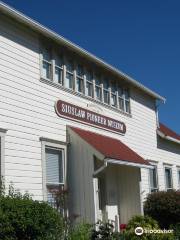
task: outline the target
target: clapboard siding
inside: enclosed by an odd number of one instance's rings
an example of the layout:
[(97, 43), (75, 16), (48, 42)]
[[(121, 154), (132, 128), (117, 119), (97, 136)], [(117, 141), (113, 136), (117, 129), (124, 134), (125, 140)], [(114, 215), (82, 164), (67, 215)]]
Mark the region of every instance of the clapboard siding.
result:
[[(70, 125), (80, 127), (79, 123), (74, 122), (60, 118), (56, 114), (54, 108), (55, 103), (59, 98), (87, 109), (87, 104), (92, 103), (86, 99), (76, 96), (53, 86), (51, 86), (40, 81), (40, 45), (39, 36), (29, 29), (19, 25), (1, 14), (0, 19), (0, 127), (8, 130), (5, 140), (5, 171), (7, 183), (13, 182), (15, 186), (23, 191), (28, 191), (34, 194), (34, 198), (42, 201), (42, 177), (41, 146), (40, 137), (44, 137), (61, 141), (66, 141), (66, 125)], [(179, 153), (169, 152), (157, 148), (156, 123), (155, 103), (152, 98), (144, 94), (136, 88), (131, 88), (131, 103), (132, 117), (130, 117), (99, 105), (102, 114), (124, 122), (127, 128), (127, 132), (125, 136), (116, 134), (93, 127), (91, 127), (81, 124), (81, 128), (95, 131), (98, 133), (119, 139), (130, 147), (144, 158), (159, 161), (158, 168), (159, 185), (163, 190), (164, 184), (164, 175), (163, 162), (170, 163), (173, 165), (173, 174), (175, 186), (177, 186), (177, 182), (176, 165), (180, 165), (179, 160)], [(74, 197), (74, 202), (73, 211), (90, 219), (94, 218), (92, 171), (92, 153), (86, 149), (82, 142), (76, 142), (77, 157), (76, 161), (72, 161), (72, 165), (73, 171), (71, 171), (74, 189), (71, 189)], [(142, 188), (142, 197), (144, 200), (149, 190), (149, 172), (146, 168), (141, 170)], [(77, 190), (79, 186), (83, 189), (88, 189), (88, 191), (81, 192)], [(87, 158), (91, 161), (82, 161)], [(128, 219), (128, 216), (123, 217)]]

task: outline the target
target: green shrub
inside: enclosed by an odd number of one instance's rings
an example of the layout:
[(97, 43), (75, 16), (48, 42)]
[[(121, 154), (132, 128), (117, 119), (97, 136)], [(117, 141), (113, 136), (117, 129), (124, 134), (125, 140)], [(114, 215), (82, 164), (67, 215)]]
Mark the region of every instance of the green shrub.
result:
[(11, 188), (8, 196), (1, 195), (0, 198), (0, 239), (3, 240), (37, 240), (58, 240), (62, 237), (63, 231), (63, 223), (62, 219), (57, 211), (52, 208), (45, 202), (41, 203), (37, 201), (33, 201), (27, 193), (23, 196), (17, 192), (13, 192)]
[(71, 229), (70, 230), (68, 238), (68, 240), (89, 240), (91, 238), (91, 234), (92, 226), (89, 224), (83, 223), (81, 223), (75, 226)]
[(138, 239), (145, 240), (174, 240), (174, 235), (172, 234), (166, 234), (160, 233), (162, 234), (152, 233), (144, 233), (140, 236), (137, 236), (135, 233), (135, 229), (138, 227), (142, 227), (143, 229), (150, 230), (158, 230), (160, 229), (157, 222), (150, 217), (146, 216), (136, 216), (132, 218), (127, 225), (126, 229), (124, 232), (124, 239), (127, 240), (140, 240)]
[(124, 240), (124, 238), (122, 234), (117, 232), (114, 232), (114, 226), (110, 223), (109, 222), (105, 223), (100, 221), (95, 225), (95, 227), (92, 231), (91, 236), (91, 240), (96, 240), (100, 239), (107, 240)]
[(166, 192), (162, 191), (162, 192), (153, 193), (149, 195), (145, 203), (144, 207), (144, 211), (146, 215), (150, 216), (154, 219), (157, 220), (161, 228), (165, 228), (168, 229), (171, 224), (176, 225), (180, 220), (180, 191), (170, 191)]
[(180, 221), (179, 223), (174, 226), (175, 225), (171, 225), (170, 228), (171, 229), (175, 230), (174, 231), (175, 239), (180, 240)]

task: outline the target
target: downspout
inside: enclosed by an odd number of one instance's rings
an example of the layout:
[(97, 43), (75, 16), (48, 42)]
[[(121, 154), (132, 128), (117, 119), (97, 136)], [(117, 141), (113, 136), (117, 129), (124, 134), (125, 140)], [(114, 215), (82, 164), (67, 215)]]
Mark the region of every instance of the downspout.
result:
[(159, 122), (159, 115), (158, 110), (159, 104), (156, 100), (155, 108), (156, 116), (156, 121), (157, 129), (160, 127)]

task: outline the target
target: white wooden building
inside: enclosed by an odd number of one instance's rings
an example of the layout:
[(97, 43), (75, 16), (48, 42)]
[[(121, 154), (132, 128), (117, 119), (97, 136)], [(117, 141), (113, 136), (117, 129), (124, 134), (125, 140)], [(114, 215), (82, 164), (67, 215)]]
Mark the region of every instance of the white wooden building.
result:
[(0, 2), (0, 152), (1, 174), (4, 178), (7, 187), (12, 181), (15, 188), (23, 192), (28, 191), (36, 200), (48, 200), (48, 188), (66, 184), (69, 192), (69, 215), (77, 215), (79, 220), (83, 219), (89, 222), (94, 222), (99, 219), (116, 221), (116, 224), (125, 223), (135, 214), (143, 214), (143, 203), (148, 193), (160, 190), (180, 189), (180, 136), (159, 122), (157, 115), (157, 103), (166, 101), (163, 97), (144, 86), (140, 83), (93, 55), (19, 12)]

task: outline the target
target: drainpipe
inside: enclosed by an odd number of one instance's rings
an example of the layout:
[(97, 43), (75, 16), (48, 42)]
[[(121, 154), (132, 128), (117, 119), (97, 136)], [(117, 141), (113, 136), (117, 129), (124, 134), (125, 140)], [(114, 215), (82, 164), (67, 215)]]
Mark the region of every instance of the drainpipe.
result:
[(159, 128), (159, 118), (158, 109), (159, 105), (157, 101), (155, 106), (156, 116), (156, 120), (157, 128)]

